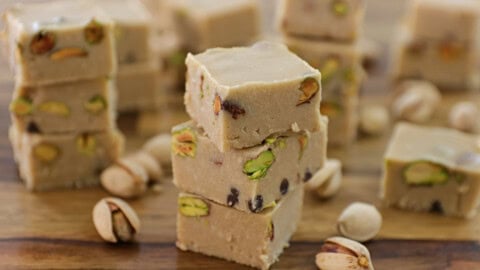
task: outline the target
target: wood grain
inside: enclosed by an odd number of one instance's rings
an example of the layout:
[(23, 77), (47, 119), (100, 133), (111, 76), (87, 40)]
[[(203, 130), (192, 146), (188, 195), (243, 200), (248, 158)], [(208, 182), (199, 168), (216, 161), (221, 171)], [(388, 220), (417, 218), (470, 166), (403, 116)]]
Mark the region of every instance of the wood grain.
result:
[[(128, 245), (114, 245), (103, 243), (96, 233), (91, 220), (91, 211), (97, 200), (109, 195), (99, 188), (41, 193), (30, 193), (25, 190), (18, 177), (7, 136), (9, 122), (8, 105), (13, 85), (5, 63), (0, 63), (0, 269), (249, 269), (239, 265), (193, 253), (179, 251), (174, 247), (175, 235), (176, 190), (169, 179), (165, 179), (164, 190), (161, 194), (149, 193), (141, 199), (130, 201), (142, 220), (142, 228), (135, 243)], [(480, 219), (466, 221), (425, 214), (410, 213), (391, 209), (381, 209), (385, 222), (381, 232), (377, 239), (368, 243), (376, 269), (441, 270), (471, 270), (480, 269)], [(314, 258), (325, 237), (335, 234), (334, 221), (342, 208), (350, 202), (360, 200), (378, 204), (378, 187), (381, 159), (389, 134), (377, 138), (363, 138), (346, 150), (329, 149), (329, 155), (341, 158), (344, 163), (345, 181), (339, 195), (327, 202), (320, 201), (310, 194), (306, 196), (303, 218), (290, 246), (272, 269), (315, 269)], [(165, 103), (165, 111), (122, 115), (119, 124), (128, 136), (128, 149), (136, 149), (148, 135), (161, 131), (168, 131), (171, 126), (186, 119), (181, 100), (182, 93), (169, 93)], [(393, 29), (403, 10), (404, 0), (368, 0), (366, 35), (378, 41), (386, 48), (394, 33)], [(390, 86), (386, 74), (388, 62), (387, 50), (372, 74), (362, 93), (362, 104), (387, 104)], [(454, 101), (465, 99), (479, 100), (478, 94), (463, 93), (445, 95), (441, 112), (436, 117), (435, 124), (444, 126), (446, 113)]]

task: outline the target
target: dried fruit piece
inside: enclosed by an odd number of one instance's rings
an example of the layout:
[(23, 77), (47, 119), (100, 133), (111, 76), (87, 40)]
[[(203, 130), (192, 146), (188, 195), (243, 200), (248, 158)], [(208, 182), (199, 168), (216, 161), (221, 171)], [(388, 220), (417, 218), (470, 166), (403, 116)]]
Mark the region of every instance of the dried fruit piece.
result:
[(273, 221), (270, 221), (267, 228), (267, 236), (270, 241), (273, 241), (274, 239), (275, 234), (274, 231), (274, 226)]
[(85, 103), (84, 102), (84, 107), (87, 111), (92, 113), (94, 114), (98, 114), (105, 110), (107, 107), (107, 102), (103, 96), (99, 95), (96, 95), (91, 98)]
[(44, 54), (50, 51), (54, 48), (55, 44), (55, 36), (52, 32), (41, 31), (36, 34), (33, 37), (30, 43), (30, 49), (31, 53), (38, 55)]
[(177, 155), (184, 157), (195, 157), (196, 151), (196, 136), (191, 128), (187, 127), (179, 130), (172, 133), (172, 152)]
[(24, 97), (19, 97), (11, 102), (9, 108), (9, 110), (13, 113), (18, 116), (22, 116), (29, 115), (32, 113), (33, 109), (32, 99)]
[(58, 115), (66, 117), (70, 115), (70, 110), (67, 105), (61, 102), (53, 101), (48, 101), (43, 103), (42, 103), (38, 106), (38, 110), (47, 113), (55, 115)]
[(41, 132), (38, 126), (35, 122), (29, 122), (26, 127), (26, 131), (29, 133), (41, 133)]
[(226, 111), (230, 113), (231, 114), (233, 119), (238, 119), (239, 114), (240, 115), (244, 115), (246, 111), (243, 108), (236, 104), (232, 102), (228, 101), (224, 101), (223, 103), (222, 101), (221, 109)]
[(322, 101), (321, 103), (320, 110), (321, 114), (322, 114), (329, 117), (335, 117), (342, 113), (342, 109), (343, 110), (341, 105), (335, 102), (331, 101)]
[(289, 188), (289, 183), (288, 179), (284, 178), (286, 179), (283, 179), (280, 185), (280, 191), (281, 195), (285, 195), (288, 192)]
[(347, 15), (349, 13), (350, 9), (349, 5), (348, 4), (345, 0), (334, 0), (331, 5), (331, 8), (334, 14), (339, 17), (343, 17)]
[(307, 134), (306, 133), (302, 133), (302, 134), (298, 136), (298, 141), (300, 146), (299, 159), (300, 160), (303, 156), (303, 154), (308, 145), (308, 139), (309, 139)]
[(231, 188), (230, 194), (227, 197), (227, 205), (230, 207), (232, 207), (238, 203), (239, 201), (238, 196), (239, 198), (239, 191), (235, 188)]
[(218, 115), (222, 108), (222, 101), (219, 95), (217, 94), (216, 94), (214, 99), (213, 106), (213, 110), (215, 115)]
[(185, 216), (190, 217), (195, 217), (208, 216), (209, 214), (209, 207), (208, 203), (201, 199), (196, 197), (181, 196), (178, 200), (178, 204), (180, 213)]
[(301, 84), (299, 89), (302, 93), (296, 105), (298, 106), (308, 102), (318, 93), (320, 89), (320, 85), (316, 79), (311, 77), (307, 77), (309, 78), (304, 79)]
[(308, 168), (305, 172), (304, 177), (304, 182), (308, 182), (312, 177), (313, 176), (309, 169)]
[(93, 136), (89, 134), (81, 134), (81, 135), (77, 137), (76, 142), (77, 149), (80, 153), (88, 155), (91, 155), (95, 153), (96, 147), (96, 138)]
[(51, 162), (58, 158), (60, 151), (57, 146), (47, 143), (43, 143), (36, 145), (33, 149), (33, 153), (35, 157), (44, 162)]
[(275, 160), (275, 156), (271, 150), (266, 150), (259, 154), (260, 155), (256, 158), (245, 162), (243, 170), (244, 173), (247, 174), (248, 178), (252, 180), (257, 180), (262, 178), (266, 175), (268, 170), (271, 166)]
[(340, 61), (338, 57), (336, 56), (332, 56), (328, 58), (327, 58), (324, 63), (321, 67), (320, 70), (322, 78), (321, 79), (322, 84), (327, 84), (335, 75), (339, 70), (340, 66)]
[(250, 211), (254, 213), (256, 213), (260, 212), (263, 208), (263, 196), (261, 195), (257, 195), (255, 198), (249, 201), (248, 202), (248, 206)]
[(50, 57), (51, 60), (61, 60), (66, 58), (79, 57), (86, 57), (88, 56), (88, 52), (84, 49), (75, 47), (71, 47), (67, 48), (63, 48), (56, 51), (51, 54)]
[(404, 168), (403, 173), (403, 177), (405, 182), (410, 185), (429, 185), (442, 184), (448, 181), (449, 177), (448, 169), (441, 165), (428, 161), (417, 161), (409, 164)]
[(85, 26), (84, 33), (84, 38), (88, 44), (97, 44), (101, 42), (103, 40), (104, 36), (104, 31), (103, 27), (100, 23), (93, 19), (92, 19), (86, 27)]
[(425, 42), (421, 40), (414, 40), (409, 43), (406, 48), (407, 53), (417, 56), (421, 54), (426, 50), (427, 46)]
[(436, 200), (432, 203), (430, 210), (430, 212), (440, 214), (444, 214), (443, 206), (442, 205), (440, 201)]

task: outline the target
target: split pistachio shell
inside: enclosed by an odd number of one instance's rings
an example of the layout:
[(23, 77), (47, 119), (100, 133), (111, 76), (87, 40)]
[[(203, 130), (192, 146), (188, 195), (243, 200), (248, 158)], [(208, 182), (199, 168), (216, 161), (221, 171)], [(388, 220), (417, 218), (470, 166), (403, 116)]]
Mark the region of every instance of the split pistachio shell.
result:
[(369, 106), (362, 109), (360, 115), (360, 128), (362, 132), (368, 135), (380, 135), (384, 133), (388, 127), (390, 122), (388, 110), (384, 106), (378, 105)]
[(417, 123), (423, 123), (431, 119), (439, 106), (441, 99), (441, 95), (437, 87), (428, 81), (414, 80), (406, 81), (399, 86), (397, 91), (400, 93), (394, 101), (392, 105), (392, 113), (396, 118)]
[(371, 261), (370, 254), (367, 248), (361, 244), (355, 241), (341, 237), (333, 237), (326, 240), (320, 251), (316, 256), (316, 265), (321, 270), (343, 270), (347, 269), (352, 270), (374, 270), (373, 265)]
[(337, 193), (341, 186), (342, 181), (341, 162), (336, 159), (328, 159), (325, 163), (324, 167), (314, 175), (312, 179), (305, 184), (306, 189), (309, 190), (314, 191), (320, 198), (325, 199), (329, 198), (333, 196)]
[(101, 184), (107, 191), (114, 195), (124, 198), (132, 198), (137, 197), (145, 193), (147, 189), (148, 178), (148, 174), (145, 168), (138, 164), (127, 159), (123, 159), (106, 169), (101, 175)]
[(131, 241), (140, 228), (140, 221), (134, 210), (124, 201), (119, 198), (105, 198), (99, 201), (95, 206), (93, 210), (93, 221), (96, 229), (99, 234), (105, 241), (114, 243), (121, 242), (127, 242)]
[(472, 132), (476, 130), (478, 123), (479, 110), (476, 104), (472, 102), (459, 102), (453, 106), (449, 114), (449, 123), (451, 127), (461, 131)]
[(337, 228), (340, 234), (351, 239), (362, 242), (367, 241), (373, 239), (377, 235), (381, 228), (382, 222), (382, 217), (378, 210), (377, 210), (375, 206), (365, 203), (357, 202), (351, 204), (346, 208), (343, 211), (339, 217), (337, 223)]
[(172, 138), (170, 134), (164, 133), (165, 134), (160, 134), (154, 137), (147, 141), (143, 147), (143, 151), (144, 150), (152, 156), (159, 162), (163, 165), (167, 165), (171, 163), (171, 144)]
[(163, 170), (158, 161), (148, 153), (144, 151), (140, 151), (126, 158), (127, 159), (141, 166), (146, 170), (148, 177), (149, 181), (156, 182), (160, 181), (164, 175)]

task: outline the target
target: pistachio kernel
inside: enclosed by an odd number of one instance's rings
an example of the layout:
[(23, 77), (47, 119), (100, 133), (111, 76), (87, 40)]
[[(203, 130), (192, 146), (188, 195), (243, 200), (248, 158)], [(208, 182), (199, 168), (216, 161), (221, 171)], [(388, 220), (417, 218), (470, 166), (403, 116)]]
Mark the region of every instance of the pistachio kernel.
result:
[(354, 68), (346, 68), (343, 73), (343, 77), (346, 82), (349, 83), (354, 83), (358, 80), (357, 79), (356, 73)]
[(338, 57), (336, 56), (329, 56), (331, 57), (327, 58), (321, 67), (320, 70), (322, 78), (321, 79), (322, 84), (327, 84), (335, 75), (339, 70), (340, 66), (340, 61)]
[(461, 43), (450, 40), (448, 40), (439, 44), (438, 51), (438, 52), (442, 60), (449, 61), (454, 60), (459, 58), (463, 51), (463, 47)]
[(195, 157), (196, 151), (196, 137), (194, 132), (192, 129), (187, 127), (179, 130), (172, 133), (172, 151), (173, 153), (182, 157)]
[(50, 59), (56, 61), (68, 58), (79, 57), (86, 57), (88, 56), (88, 52), (84, 49), (75, 47), (71, 47), (67, 48), (63, 48), (58, 50), (54, 52), (50, 55)]
[(321, 103), (320, 110), (321, 114), (329, 117), (330, 118), (336, 117), (342, 113), (342, 106), (339, 104), (335, 102), (331, 101), (322, 101)]
[(296, 105), (298, 106), (303, 104), (305, 103), (309, 103), (312, 98), (318, 93), (320, 89), (320, 85), (316, 79), (311, 77), (307, 77), (309, 78), (304, 79), (301, 84), (299, 89), (302, 93)]
[(104, 31), (103, 27), (100, 23), (93, 19), (92, 19), (86, 27), (85, 26), (84, 33), (84, 38), (87, 43), (92, 44), (97, 44), (101, 42), (103, 40), (104, 36)]
[(51, 162), (58, 158), (60, 151), (57, 146), (47, 143), (43, 143), (36, 145), (33, 149), (33, 153), (35, 157), (44, 162)]
[(274, 239), (275, 234), (274, 231), (274, 226), (273, 221), (270, 221), (267, 228), (267, 238), (271, 241), (275, 240)]
[(87, 155), (91, 155), (95, 153), (96, 147), (97, 142), (95, 137), (89, 134), (81, 134), (81, 135), (77, 137), (76, 142), (77, 150), (81, 153)]
[(302, 134), (298, 136), (298, 141), (300, 146), (299, 159), (300, 160), (303, 156), (303, 154), (308, 144), (308, 140), (309, 138), (307, 134), (306, 133), (302, 133)]
[(30, 52), (36, 55), (39, 55), (47, 53), (53, 49), (55, 45), (55, 36), (52, 32), (41, 31), (36, 34), (33, 37), (30, 43)]
[(178, 202), (179, 212), (183, 215), (189, 217), (197, 217), (208, 216), (209, 214), (209, 207), (208, 203), (201, 199), (196, 197), (195, 197), (182, 196), (178, 198)]
[(407, 164), (403, 171), (403, 177), (405, 182), (409, 185), (430, 185), (443, 184), (448, 181), (449, 177), (448, 169), (441, 165), (428, 161), (418, 161)]
[(187, 54), (183, 51), (176, 51), (168, 57), (168, 64), (175, 67), (180, 67), (184, 65)]
[(331, 8), (334, 14), (339, 17), (343, 17), (347, 15), (349, 13), (350, 9), (349, 5), (348, 4), (345, 0), (334, 0), (333, 2), (332, 0)]
[(107, 102), (103, 96), (99, 95), (95, 95), (86, 102), (84, 104), (84, 108), (89, 112), (94, 114), (98, 114), (104, 111), (107, 107)]
[(61, 102), (53, 101), (48, 101), (43, 103), (42, 103), (38, 106), (38, 110), (47, 113), (54, 115), (57, 115), (66, 117), (70, 115), (70, 110), (67, 105)]
[(33, 109), (33, 103), (31, 99), (26, 97), (19, 97), (11, 102), (9, 108), (10, 112), (11, 112), (18, 116), (22, 116), (29, 115), (32, 113)]
[(221, 112), (222, 106), (222, 101), (219, 95), (217, 94), (216, 94), (214, 99), (213, 106), (213, 110), (215, 115), (219, 115), (220, 110)]
[(260, 154), (257, 158), (249, 160), (244, 164), (243, 171), (248, 177), (251, 180), (257, 180), (262, 178), (266, 175), (268, 170), (271, 166), (275, 160), (275, 156), (271, 150), (267, 150), (260, 153)]

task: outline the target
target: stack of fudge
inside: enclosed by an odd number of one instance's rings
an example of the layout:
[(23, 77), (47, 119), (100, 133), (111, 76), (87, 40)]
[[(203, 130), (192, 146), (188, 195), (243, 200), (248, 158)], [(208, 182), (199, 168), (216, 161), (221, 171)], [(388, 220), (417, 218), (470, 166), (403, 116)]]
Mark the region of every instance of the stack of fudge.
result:
[(10, 106), (10, 110), (13, 124), (10, 129), (10, 137), (21, 176), (29, 190), (46, 190), (58, 188), (83, 187), (98, 184), (98, 173), (119, 157), (123, 148), (123, 138), (115, 126), (115, 88), (113, 79), (116, 69), (116, 62), (114, 38), (114, 22), (98, 7), (87, 1), (56, 1), (25, 5), (17, 4), (6, 11), (5, 16), (7, 43), (11, 66), (15, 73), (15, 88)]
[(359, 45), (359, 37), (362, 26), (366, 3), (362, 0), (281, 0), (277, 16), (278, 26), (284, 37), (284, 43), (295, 53), (305, 60), (311, 65), (321, 71), (323, 94), (321, 112), (329, 118), (329, 146), (346, 146), (355, 140), (357, 134), (358, 118), (359, 92), (364, 73), (361, 64), (361, 53)]
[(140, 111), (156, 108), (159, 94), (157, 90), (157, 73), (159, 69), (158, 62), (153, 59), (152, 41), (153, 29), (153, 20), (150, 14), (144, 5), (139, 0), (102, 0), (96, 2), (113, 21), (115, 25), (114, 34), (116, 44), (116, 54), (118, 66), (118, 73), (116, 79), (116, 83), (118, 95), (118, 102), (117, 107), (119, 112)]
[(174, 127), (172, 131), (172, 156), (174, 183), (181, 191), (178, 201), (177, 232), (177, 246), (183, 250), (188, 250), (222, 258), (266, 270), (277, 260), (295, 230), (302, 213), (303, 183), (309, 180), (323, 165), (326, 153), (327, 133), (327, 119), (320, 114), (321, 88), (321, 74), (280, 44), (261, 42), (248, 47), (222, 48), (210, 49), (200, 54), (187, 56), (187, 80), (185, 98), (186, 109), (192, 120)]
[(415, 78), (428, 80), (443, 89), (452, 89), (459, 90), (477, 87), (478, 73), (475, 66), (478, 55), (478, 40), (477, 35), (480, 4), (477, 0), (412, 0), (409, 9), (408, 16), (402, 26), (394, 51), (393, 67), (392, 74), (395, 79)]

